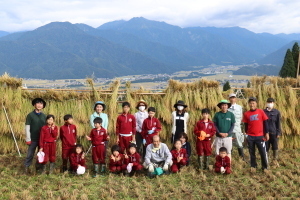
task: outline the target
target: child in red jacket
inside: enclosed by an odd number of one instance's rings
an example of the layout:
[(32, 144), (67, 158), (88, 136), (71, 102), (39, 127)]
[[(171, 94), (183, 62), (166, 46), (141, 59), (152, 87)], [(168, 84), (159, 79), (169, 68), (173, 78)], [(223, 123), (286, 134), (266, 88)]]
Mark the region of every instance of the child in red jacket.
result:
[(110, 172), (115, 173), (117, 174), (122, 172), (122, 169), (124, 169), (124, 155), (120, 153), (120, 147), (118, 145), (114, 145), (113, 147), (112, 145), (111, 152), (112, 154), (110, 158), (109, 168)]
[(154, 135), (159, 135), (159, 133), (162, 129), (160, 121), (156, 118), (155, 117), (155, 113), (156, 111), (154, 107), (149, 107), (148, 110), (148, 118), (145, 119), (142, 126), (142, 131), (141, 133), (143, 138), (144, 150), (144, 155), (146, 151), (146, 147), (153, 142), (152, 140)]
[(137, 148), (135, 144), (130, 144), (129, 149), (129, 153), (124, 155), (124, 163), (123, 168), (125, 176), (126, 175), (134, 175), (135, 172), (140, 173), (140, 172), (143, 168), (143, 167), (140, 163), (140, 156), (137, 152)]
[(174, 174), (175, 173), (179, 171), (182, 166), (186, 166), (187, 165), (187, 161), (188, 157), (187, 154), (186, 149), (182, 148), (182, 142), (180, 140), (176, 140), (174, 144), (173, 150), (171, 151), (173, 164), (172, 163), (171, 170)]
[(101, 173), (105, 172), (105, 141), (107, 141), (109, 140), (109, 136), (107, 135), (106, 131), (107, 130), (102, 127), (102, 120), (100, 117), (96, 117), (93, 121), (94, 125), (95, 128), (91, 130), (90, 135), (91, 136), (86, 136), (87, 139), (91, 141), (92, 141), (92, 156), (94, 167), (94, 173), (95, 173), (94, 177), (96, 177), (99, 172), (99, 164), (101, 164)]
[(70, 158), (70, 163), (71, 169), (73, 173), (78, 173), (77, 171), (78, 167), (81, 167), (79, 166), (86, 168), (85, 161), (86, 163), (85, 159), (85, 155), (83, 147), (81, 144), (77, 144), (75, 150), (76, 151), (71, 154), (69, 160)]
[[(198, 161), (199, 169), (208, 169), (209, 165), (209, 158), (212, 152), (211, 143), (212, 138), (215, 134), (216, 133), (216, 129), (213, 122), (209, 119), (210, 117), (210, 110), (208, 109), (204, 109), (201, 111), (202, 115), (202, 119), (197, 122), (194, 128), (194, 133), (197, 137), (196, 146), (196, 148), (198, 156)], [(203, 158), (204, 155), (204, 160)]]
[(215, 172), (225, 174), (223, 173), (227, 174), (230, 174), (231, 172), (230, 159), (227, 155), (227, 149), (225, 147), (221, 147), (219, 150), (219, 155), (216, 156), (215, 171)]
[(120, 147), (120, 152), (123, 153), (124, 153), (125, 150), (127, 150), (131, 142), (135, 143), (136, 125), (136, 120), (134, 116), (129, 113), (130, 109), (130, 104), (127, 102), (123, 102), (122, 105), (123, 112), (122, 114), (118, 116), (116, 126), (117, 142)]
[(55, 117), (52, 115), (48, 115), (46, 118), (46, 125), (41, 128), (40, 135), (39, 144), (40, 150), (38, 151), (46, 153), (45, 154), (44, 158), (44, 162), (42, 164), (42, 173), (46, 173), (46, 165), (50, 160), (50, 167), (49, 174), (52, 174), (55, 166), (56, 156), (56, 142), (58, 134), (58, 128), (54, 123)]
[(77, 137), (76, 139), (77, 132), (76, 127), (73, 123), (73, 119), (72, 115), (68, 114), (64, 116), (64, 120), (65, 124), (64, 125), (60, 127), (60, 138), (62, 142), (62, 152), (63, 168), (63, 172), (67, 171), (68, 168), (67, 167), (68, 160), (70, 156), (74, 151), (75, 145), (76, 147), (76, 143)]

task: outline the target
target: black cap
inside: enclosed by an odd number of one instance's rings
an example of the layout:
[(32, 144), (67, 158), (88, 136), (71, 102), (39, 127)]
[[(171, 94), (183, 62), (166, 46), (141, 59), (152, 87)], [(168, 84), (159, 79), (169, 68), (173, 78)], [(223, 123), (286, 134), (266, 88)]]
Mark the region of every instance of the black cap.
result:
[(268, 97), (267, 102), (275, 102), (274, 98), (269, 98)]
[(257, 102), (257, 98), (253, 97), (250, 97), (248, 101), (249, 102), (253, 101)]

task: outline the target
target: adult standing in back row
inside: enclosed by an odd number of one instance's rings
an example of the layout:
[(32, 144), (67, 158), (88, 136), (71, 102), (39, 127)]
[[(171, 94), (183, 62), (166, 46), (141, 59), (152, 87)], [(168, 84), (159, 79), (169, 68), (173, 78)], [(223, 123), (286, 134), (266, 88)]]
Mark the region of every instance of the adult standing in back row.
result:
[(146, 118), (148, 118), (148, 113), (146, 109), (148, 108), (148, 106), (146, 102), (142, 100), (141, 99), (138, 103), (137, 101), (136, 109), (140, 110), (134, 114), (134, 115), (136, 119), (136, 140), (137, 150), (140, 155), (143, 155), (143, 144), (142, 129), (143, 123)]
[(173, 144), (176, 140), (180, 139), (179, 136), (182, 133), (186, 133), (187, 135), (187, 124), (189, 119), (189, 115), (186, 111), (187, 105), (185, 105), (184, 101), (180, 100), (175, 104), (174, 105), (175, 111), (172, 112), (172, 136), (171, 141)]

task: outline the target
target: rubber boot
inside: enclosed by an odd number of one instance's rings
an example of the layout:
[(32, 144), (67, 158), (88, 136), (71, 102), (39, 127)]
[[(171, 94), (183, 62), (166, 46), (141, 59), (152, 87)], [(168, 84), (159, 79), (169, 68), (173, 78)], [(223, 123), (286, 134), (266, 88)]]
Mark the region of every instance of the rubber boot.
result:
[(25, 171), (24, 172), (27, 176), (29, 173), (29, 167), (27, 166), (25, 166)]
[(209, 156), (205, 156), (204, 159), (204, 168), (205, 170), (209, 170)]
[(241, 148), (238, 148), (238, 152), (240, 157), (244, 160), (245, 160), (243, 147), (239, 147)]
[(101, 168), (100, 173), (105, 173), (106, 169), (106, 168), (105, 164), (101, 164)]
[(98, 164), (94, 164), (94, 173), (93, 177), (97, 177), (97, 175), (99, 172), (99, 165)]
[(41, 174), (46, 174), (46, 164), (43, 164), (41, 167)]
[(198, 161), (197, 159), (198, 163), (199, 170), (202, 170), (203, 168), (203, 156), (198, 156)]
[(52, 162), (50, 164), (49, 174), (53, 174), (54, 168), (55, 168), (55, 164), (56, 163)]
[(62, 172), (65, 173), (68, 169), (67, 168), (67, 164), (68, 160), (67, 159), (63, 159), (63, 167)]
[(279, 167), (279, 164), (277, 160), (278, 160), (278, 150), (273, 150), (273, 165), (274, 165), (278, 167)]

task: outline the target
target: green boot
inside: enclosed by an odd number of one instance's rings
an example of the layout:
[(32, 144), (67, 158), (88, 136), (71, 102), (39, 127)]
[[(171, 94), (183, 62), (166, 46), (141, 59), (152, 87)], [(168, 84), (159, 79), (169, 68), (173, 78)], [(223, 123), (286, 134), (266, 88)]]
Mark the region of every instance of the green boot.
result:
[(203, 156), (198, 156), (198, 162), (199, 170), (202, 170), (203, 168)]
[(56, 163), (52, 162), (50, 164), (49, 174), (53, 174), (54, 168), (55, 168), (55, 164)]
[(105, 173), (106, 169), (106, 168), (105, 164), (101, 164), (101, 169), (100, 173)]
[(99, 165), (98, 164), (94, 164), (94, 176), (92, 177), (97, 177), (97, 175), (99, 172)]
[(273, 150), (273, 160), (278, 160), (278, 150)]
[(209, 169), (209, 156), (205, 156), (204, 159), (204, 169), (207, 170)]

